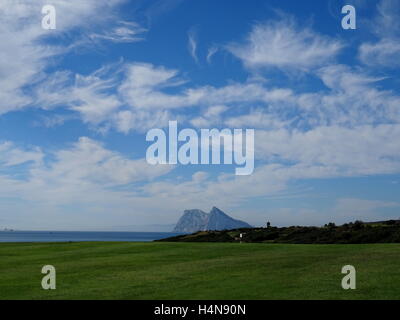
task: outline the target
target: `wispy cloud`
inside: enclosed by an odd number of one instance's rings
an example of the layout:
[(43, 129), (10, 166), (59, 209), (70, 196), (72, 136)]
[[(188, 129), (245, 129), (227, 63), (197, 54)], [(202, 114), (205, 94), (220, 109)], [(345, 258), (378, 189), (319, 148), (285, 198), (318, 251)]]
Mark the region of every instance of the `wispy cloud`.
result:
[(39, 147), (36, 147), (28, 149), (23, 149), (18, 147), (13, 143), (9, 141), (5, 141), (7, 142), (0, 143), (0, 153), (1, 157), (0, 164), (2, 166), (9, 167), (18, 165), (26, 163), (30, 163), (36, 166), (40, 164), (44, 158), (44, 154)]
[(212, 62), (212, 59), (215, 54), (219, 51), (219, 47), (215, 46), (213, 46), (209, 48), (208, 51), (206, 59), (209, 64)]
[[(19, 148), (9, 142), (0, 144), (0, 153), (3, 159), (0, 163), (0, 194), (4, 197), (18, 199), (18, 203), (30, 204), (29, 214), (25, 216), (24, 226), (35, 226), (35, 219), (43, 218), (49, 215), (58, 215), (62, 213), (65, 206), (77, 206), (77, 212), (89, 212), (93, 210), (99, 214), (106, 208), (114, 208), (107, 214), (114, 219), (121, 207), (133, 207), (131, 198), (140, 193), (139, 184), (166, 174), (174, 168), (168, 165), (152, 166), (147, 163), (145, 159), (131, 159), (115, 151), (108, 150), (102, 143), (86, 137), (81, 137), (78, 141), (67, 147), (51, 153), (45, 153), (36, 148), (27, 149)], [(13, 171), (4, 172), (4, 168), (18, 165), (28, 163), (25, 167), (19, 170), (19, 176), (14, 176)], [(14, 204), (12, 212), (18, 212), (18, 204)], [(7, 202), (0, 202), (2, 210), (7, 206)], [(74, 219), (69, 212), (64, 219)], [(42, 228), (46, 226), (46, 218), (42, 222)]]
[(190, 54), (196, 63), (200, 62), (199, 61), (197, 54), (197, 29), (193, 27), (188, 32), (188, 49)]
[(242, 60), (246, 67), (251, 69), (262, 68), (274, 68), (305, 71), (309, 71), (311, 69), (333, 60), (343, 47), (343, 42), (317, 33), (308, 27), (303, 28), (299, 27), (293, 18), (287, 16), (279, 20), (256, 24), (248, 35), (244, 43), (234, 43), (227, 46), (228, 50), (237, 57)]
[(360, 45), (359, 50), (359, 59), (365, 64), (369, 66), (396, 68), (400, 65), (400, 5), (398, 1), (392, 0), (381, 0), (377, 5), (377, 15), (371, 24), (372, 32), (377, 36), (379, 40), (375, 42), (367, 42)]
[(387, 39), (383, 39), (378, 42), (374, 43), (365, 43), (360, 46), (359, 51), (359, 57), (362, 62), (367, 65), (373, 65), (382, 66), (395, 68), (400, 65), (400, 40)]
[[(2, 18), (0, 22), (0, 50), (2, 54), (0, 61), (1, 76), (0, 81), (0, 113), (21, 109), (34, 103), (33, 95), (26, 89), (43, 81), (52, 76), (45, 72), (52, 58), (64, 54), (70, 50), (70, 46), (77, 38), (65, 36), (79, 29), (79, 34), (85, 33), (92, 34), (94, 25), (107, 25), (115, 15), (113, 9), (124, 1), (120, 0), (113, 0), (105, 2), (100, 2), (95, 0), (79, 1), (56, 0), (50, 1), (19, 1), (5, 0), (0, 3), (0, 14)], [(54, 4), (60, 13), (57, 17), (57, 30), (48, 31), (41, 28), (40, 17), (37, 13), (41, 11), (41, 5), (46, 4)], [(127, 31), (127, 24), (124, 29), (116, 29), (116, 35), (121, 39), (134, 36)], [(51, 44), (47, 41), (60, 39), (59, 38), (65, 39), (62, 44)]]
[(147, 30), (134, 22), (121, 21), (117, 24), (119, 25), (115, 27), (110, 31), (106, 31), (102, 34), (94, 33), (89, 36), (93, 40), (103, 40), (115, 42), (119, 43), (130, 42), (134, 42), (143, 41), (144, 39), (143, 35)]

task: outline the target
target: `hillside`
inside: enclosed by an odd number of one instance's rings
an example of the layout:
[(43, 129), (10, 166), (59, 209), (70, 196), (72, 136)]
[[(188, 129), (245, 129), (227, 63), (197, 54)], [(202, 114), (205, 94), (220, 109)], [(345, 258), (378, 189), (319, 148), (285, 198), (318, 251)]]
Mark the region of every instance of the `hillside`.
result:
[[(300, 226), (284, 227), (280, 228), (276, 227), (262, 228), (246, 228), (230, 230), (216, 231), (202, 231), (188, 235), (184, 235), (160, 240), (157, 241), (176, 242), (255, 242), (280, 243), (305, 244), (335, 244), (380, 243), (400, 243), (400, 220), (387, 221), (372, 223), (365, 223), (358, 221), (340, 226), (336, 226), (332, 223), (328, 224), (323, 227), (304, 227)], [(239, 237), (242, 233), (242, 238)]]

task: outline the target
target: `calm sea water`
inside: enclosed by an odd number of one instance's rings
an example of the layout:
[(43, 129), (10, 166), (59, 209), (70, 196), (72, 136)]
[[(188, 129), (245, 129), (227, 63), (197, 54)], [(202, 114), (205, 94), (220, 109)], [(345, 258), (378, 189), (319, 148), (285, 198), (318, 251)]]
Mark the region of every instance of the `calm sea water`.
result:
[(40, 231), (14, 231), (12, 232), (0, 232), (0, 242), (66, 242), (99, 241), (117, 241), (140, 242), (146, 242), (179, 235), (175, 233), (137, 232), (82, 232)]

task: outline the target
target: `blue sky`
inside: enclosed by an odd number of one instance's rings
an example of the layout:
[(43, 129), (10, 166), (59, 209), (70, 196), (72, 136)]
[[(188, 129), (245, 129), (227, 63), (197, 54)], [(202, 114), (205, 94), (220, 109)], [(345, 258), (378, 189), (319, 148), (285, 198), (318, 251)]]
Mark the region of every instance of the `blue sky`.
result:
[[(358, 219), (370, 220), (400, 218), (400, 77), (400, 6), (397, 0), (364, 1), (314, 0), (290, 1), (164, 0), (149, 1), (47, 0), (26, 1), (3, 0), (0, 5), (0, 190), (0, 226), (25, 229), (90, 230), (125, 226), (175, 223), (184, 209), (197, 208), (207, 211), (214, 206), (254, 225), (260, 225), (269, 220), (275, 225), (320, 225), (331, 221), (341, 223)], [(251, 176), (235, 176), (233, 166), (190, 166), (150, 165), (144, 160), (149, 143), (144, 138), (151, 128), (166, 128), (169, 120), (177, 120), (180, 128), (230, 128), (255, 129), (256, 168)], [(44, 4), (53, 4), (57, 13), (57, 30), (43, 30), (41, 9)], [(342, 6), (352, 4), (357, 12), (357, 30), (344, 30), (341, 25)]]

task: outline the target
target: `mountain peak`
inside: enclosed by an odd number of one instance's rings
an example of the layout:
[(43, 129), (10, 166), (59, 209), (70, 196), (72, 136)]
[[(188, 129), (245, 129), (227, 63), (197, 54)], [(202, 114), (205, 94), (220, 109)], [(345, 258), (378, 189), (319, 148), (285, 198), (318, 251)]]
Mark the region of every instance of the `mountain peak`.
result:
[(212, 210), (211, 208), (210, 214), (215, 212), (218, 213), (223, 213), (223, 211), (216, 207), (212, 207)]
[(216, 215), (229, 217), (228, 215), (218, 208), (217, 207), (213, 207), (209, 214), (211, 215), (209, 216)]

